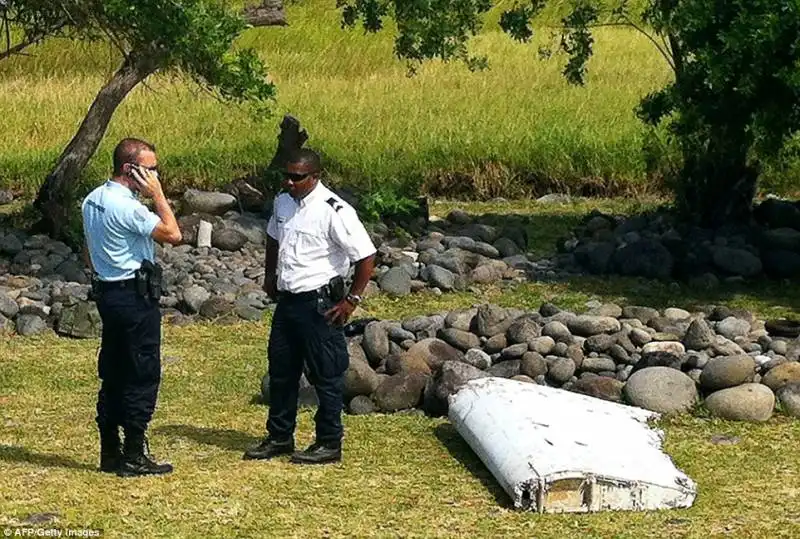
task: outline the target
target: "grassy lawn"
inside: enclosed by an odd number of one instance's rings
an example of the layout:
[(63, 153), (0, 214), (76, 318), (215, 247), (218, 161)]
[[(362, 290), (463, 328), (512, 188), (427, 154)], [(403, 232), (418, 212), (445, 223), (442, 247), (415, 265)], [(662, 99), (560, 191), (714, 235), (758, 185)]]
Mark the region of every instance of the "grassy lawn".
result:
[[(669, 80), (669, 67), (645, 38), (632, 31), (600, 29), (588, 84), (585, 88), (570, 87), (561, 76), (564, 59), (538, 60), (538, 47), (551, 42), (551, 29), (540, 28), (532, 44), (519, 44), (498, 30), (496, 9), (484, 31), (471, 45), (475, 52), (488, 55), (492, 69), (474, 74), (461, 64), (426, 63), (415, 78), (407, 77), (407, 65), (393, 57), (393, 31), (367, 36), (361, 29), (342, 31), (334, 0), (311, 0), (288, 5), (289, 27), (250, 29), (240, 41), (259, 50), (279, 91), (273, 117), (255, 121), (245, 108), (222, 104), (183, 79), (167, 74), (155, 77), (134, 91), (118, 109), (86, 177), (91, 182), (106, 175), (115, 142), (127, 135), (146, 137), (158, 144), (166, 179), (174, 184), (220, 185), (270, 162), (282, 113), (296, 114), (310, 134), (309, 144), (323, 152), (331, 171), (349, 183), (367, 186), (389, 183), (418, 186), (425, 180), (435, 183), (453, 172), (474, 178), (477, 191), (508, 192), (510, 185), (519, 190), (520, 172), (546, 187), (554, 183), (565, 188), (581, 180), (603, 180), (615, 185), (645, 182), (641, 144), (644, 130), (632, 112), (641, 97)], [(51, 40), (22, 55), (0, 63), (0, 110), (3, 116), (4, 143), (0, 158), (0, 185), (35, 190), (74, 132), (98, 90), (119, 61), (109, 46)]]
[[(689, 416), (665, 421), (666, 451), (699, 485), (694, 508), (661, 512), (542, 516), (514, 511), (490, 474), (446, 420), (407, 415), (345, 417), (345, 459), (341, 465), (302, 469), (282, 460), (267, 463), (240, 461), (242, 451), (264, 434), (265, 407), (252, 403), (266, 366), (266, 342), (269, 320), (223, 327), (203, 324), (180, 328), (165, 327), (163, 386), (149, 437), (154, 454), (175, 464), (176, 472), (169, 477), (125, 480), (97, 472), (97, 442), (93, 419), (97, 385), (95, 356), (99, 342), (45, 337), (26, 339), (4, 337), (0, 346), (0, 458), (3, 494), (0, 498), (0, 528), (34, 513), (59, 513), (59, 526), (101, 528), (111, 537), (189, 537), (200, 536), (289, 537), (655, 537), (678, 536), (797, 537), (800, 533), (800, 489), (798, 485), (800, 423), (778, 414), (765, 425), (748, 425)], [(730, 288), (706, 292), (633, 279), (586, 279), (560, 284), (529, 283), (509, 289), (483, 288), (480, 294), (420, 295), (398, 301), (376, 296), (366, 302), (364, 315), (393, 318), (465, 307), (484, 300), (536, 309), (545, 300), (581, 311), (589, 299), (655, 306), (691, 308), (713, 302), (750, 308), (763, 318), (800, 313), (800, 289), (779, 285)], [(309, 443), (313, 430), (312, 411), (305, 410), (299, 419), (298, 444)], [(579, 218), (579, 205), (560, 209), (564, 222)], [(497, 211), (499, 205), (467, 205), (470, 210)], [(509, 211), (531, 211), (528, 204), (505, 205)], [(433, 211), (442, 216), (455, 204), (439, 204)], [(734, 444), (715, 444), (715, 436), (733, 437)]]

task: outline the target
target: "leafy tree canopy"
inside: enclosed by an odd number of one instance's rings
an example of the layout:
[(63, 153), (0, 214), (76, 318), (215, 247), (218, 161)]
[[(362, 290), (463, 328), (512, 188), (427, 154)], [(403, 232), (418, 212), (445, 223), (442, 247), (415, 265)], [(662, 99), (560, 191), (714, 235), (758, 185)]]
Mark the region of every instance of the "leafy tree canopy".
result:
[[(247, 26), (245, 19), (222, 2), (210, 0), (46, 0), (0, 0), (0, 11), (5, 29), (5, 54), (19, 52), (25, 47), (48, 37), (110, 42), (127, 58), (147, 63), (152, 71), (165, 70), (187, 75), (203, 87), (223, 98), (236, 101), (267, 101), (274, 97), (274, 87), (266, 78), (266, 68), (253, 49), (232, 49), (233, 42)], [(11, 39), (14, 34), (20, 37), (16, 40)]]

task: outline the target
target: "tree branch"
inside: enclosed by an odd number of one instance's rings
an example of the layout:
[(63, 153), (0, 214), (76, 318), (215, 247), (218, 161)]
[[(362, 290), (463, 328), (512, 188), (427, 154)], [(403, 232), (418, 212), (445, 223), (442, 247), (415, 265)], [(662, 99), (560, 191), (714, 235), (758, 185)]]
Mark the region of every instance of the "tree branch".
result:
[(17, 54), (29, 46), (34, 44), (44, 38), (46, 36), (43, 34), (39, 34), (30, 38), (17, 44), (12, 47), (9, 44), (4, 52), (0, 52), (0, 60), (3, 60), (15, 54)]
[(633, 28), (646, 37), (656, 48), (661, 54), (674, 72), (675, 70), (675, 65), (672, 57), (658, 42), (654, 37), (627, 17), (625, 21), (621, 22), (599, 23), (590, 25), (591, 28), (606, 27), (629, 27)]

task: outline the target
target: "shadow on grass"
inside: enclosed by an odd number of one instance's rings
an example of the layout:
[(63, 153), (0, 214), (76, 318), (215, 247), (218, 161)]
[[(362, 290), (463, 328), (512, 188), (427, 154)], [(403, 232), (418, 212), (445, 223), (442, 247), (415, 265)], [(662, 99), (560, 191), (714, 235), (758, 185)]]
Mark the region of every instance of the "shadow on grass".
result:
[(488, 492), (493, 496), (497, 504), (505, 508), (511, 509), (513, 505), (510, 498), (490, 472), (470, 447), (457, 432), (452, 424), (444, 423), (433, 428), (434, 434), (455, 460), (464, 466), (470, 474), (477, 478)]
[(212, 445), (226, 450), (237, 451), (243, 451), (261, 441), (261, 438), (256, 437), (246, 433), (230, 429), (223, 429), (200, 427), (188, 425), (166, 425), (153, 429), (157, 433), (169, 436), (173, 436), (187, 438), (201, 444)]
[(64, 468), (69, 469), (95, 471), (97, 468), (93, 465), (82, 463), (60, 455), (33, 452), (25, 448), (17, 446), (12, 446), (0, 444), (0, 461), (15, 463), (26, 463), (49, 468)]

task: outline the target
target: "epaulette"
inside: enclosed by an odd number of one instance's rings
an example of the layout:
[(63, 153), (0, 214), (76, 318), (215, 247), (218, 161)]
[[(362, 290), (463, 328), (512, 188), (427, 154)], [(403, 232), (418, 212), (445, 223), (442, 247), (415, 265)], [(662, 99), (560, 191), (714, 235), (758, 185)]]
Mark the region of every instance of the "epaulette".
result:
[(334, 210), (338, 212), (343, 206), (336, 198), (332, 197), (326, 201)]

